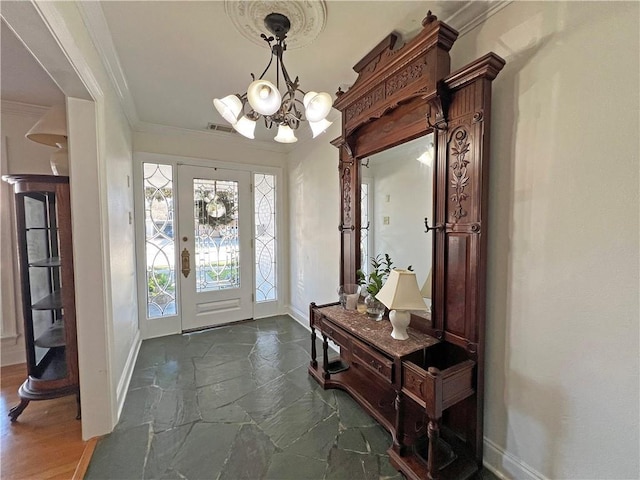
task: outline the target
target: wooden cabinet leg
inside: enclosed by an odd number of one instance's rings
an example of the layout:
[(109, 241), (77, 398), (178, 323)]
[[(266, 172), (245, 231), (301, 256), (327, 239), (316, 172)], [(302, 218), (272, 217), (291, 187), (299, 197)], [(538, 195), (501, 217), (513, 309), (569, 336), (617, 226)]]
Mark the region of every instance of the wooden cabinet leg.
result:
[(428, 428), (428, 440), (429, 442), (428, 451), (427, 472), (429, 480), (435, 480), (437, 468), (436, 464), (437, 446), (438, 441), (439, 437), (439, 425), (437, 420), (429, 419)]
[(329, 379), (330, 375), (328, 371), (328, 367), (329, 363), (328, 358), (328, 340), (327, 336), (323, 334), (323, 374), (325, 379)]
[(28, 405), (30, 401), (30, 400), (22, 398), (21, 399), (20, 404), (10, 409), (8, 416), (10, 417), (11, 421), (11, 422), (15, 422), (20, 415), (25, 409)]
[(405, 453), (403, 444), (401, 439), (403, 438), (403, 422), (402, 420), (404, 417), (403, 413), (404, 405), (401, 391), (397, 391), (395, 400), (394, 405), (396, 413), (395, 418), (395, 433), (393, 433), (393, 448), (399, 455), (403, 456)]
[(316, 368), (317, 366), (316, 353), (316, 335), (315, 328), (311, 327), (311, 360), (310, 364), (312, 368)]

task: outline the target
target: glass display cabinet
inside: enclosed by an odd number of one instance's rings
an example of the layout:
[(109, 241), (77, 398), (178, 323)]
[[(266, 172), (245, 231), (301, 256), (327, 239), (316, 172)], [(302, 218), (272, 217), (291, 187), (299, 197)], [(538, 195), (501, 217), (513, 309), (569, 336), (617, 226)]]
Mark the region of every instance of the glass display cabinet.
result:
[(13, 185), (16, 220), (16, 234), (23, 313), (27, 374), (27, 378), (19, 389), (20, 404), (12, 408), (9, 413), (12, 422), (16, 420), (31, 401), (50, 399), (73, 394), (78, 398), (78, 419), (80, 414), (74, 282), (72, 248), (69, 179), (62, 176), (25, 175), (9, 175), (2, 178)]

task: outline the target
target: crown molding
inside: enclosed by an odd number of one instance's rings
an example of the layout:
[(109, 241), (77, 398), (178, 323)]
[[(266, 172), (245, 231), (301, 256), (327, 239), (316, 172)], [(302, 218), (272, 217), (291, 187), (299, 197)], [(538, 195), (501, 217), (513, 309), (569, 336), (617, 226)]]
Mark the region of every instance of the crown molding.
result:
[(40, 117), (47, 111), (49, 107), (45, 106), (26, 103), (7, 100), (1, 100), (1, 106), (2, 114), (25, 117)]
[(270, 142), (259, 140), (252, 140), (239, 135), (221, 132), (211, 131), (204, 131), (144, 122), (140, 121), (135, 128), (135, 132), (171, 136), (184, 136), (202, 139), (213, 139), (235, 144), (240, 145), (262, 151), (270, 151), (280, 153), (287, 153), (291, 150), (287, 145), (274, 142)]
[(492, 0), (485, 2), (484, 1), (469, 1), (454, 13), (443, 21), (459, 31), (458, 39), (505, 7), (510, 4), (513, 0)]
[(121, 105), (131, 127), (135, 129), (140, 123), (132, 94), (130, 90), (105, 17), (100, 2), (78, 2), (77, 5), (82, 18), (96, 49), (98, 50), (99, 56), (115, 90)]

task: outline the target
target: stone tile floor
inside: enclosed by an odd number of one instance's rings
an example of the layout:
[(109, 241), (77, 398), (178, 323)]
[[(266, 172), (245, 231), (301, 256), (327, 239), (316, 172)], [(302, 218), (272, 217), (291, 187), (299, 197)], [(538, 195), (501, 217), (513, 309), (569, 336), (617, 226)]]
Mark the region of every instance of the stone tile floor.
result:
[(390, 464), (386, 452), (391, 442), (390, 436), (343, 391), (323, 390), (307, 373), (310, 345), (309, 332), (286, 315), (183, 335), (176, 335), (143, 341), (120, 420), (114, 431), (98, 443), (85, 478), (118, 480), (137, 479), (296, 479), (349, 479), (404, 479)]

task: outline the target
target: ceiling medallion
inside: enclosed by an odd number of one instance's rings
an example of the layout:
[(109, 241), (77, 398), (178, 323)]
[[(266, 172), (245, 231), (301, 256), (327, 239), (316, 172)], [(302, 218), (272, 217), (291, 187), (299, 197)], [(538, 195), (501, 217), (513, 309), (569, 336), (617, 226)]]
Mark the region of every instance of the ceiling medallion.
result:
[(264, 20), (270, 13), (277, 12), (282, 14), (290, 19), (291, 25), (287, 40), (287, 46), (289, 50), (303, 47), (311, 43), (324, 29), (326, 21), (326, 4), (324, 0), (289, 1), (239, 0), (225, 0), (225, 12), (239, 32), (250, 41), (261, 46), (265, 45), (260, 35), (264, 32)]

